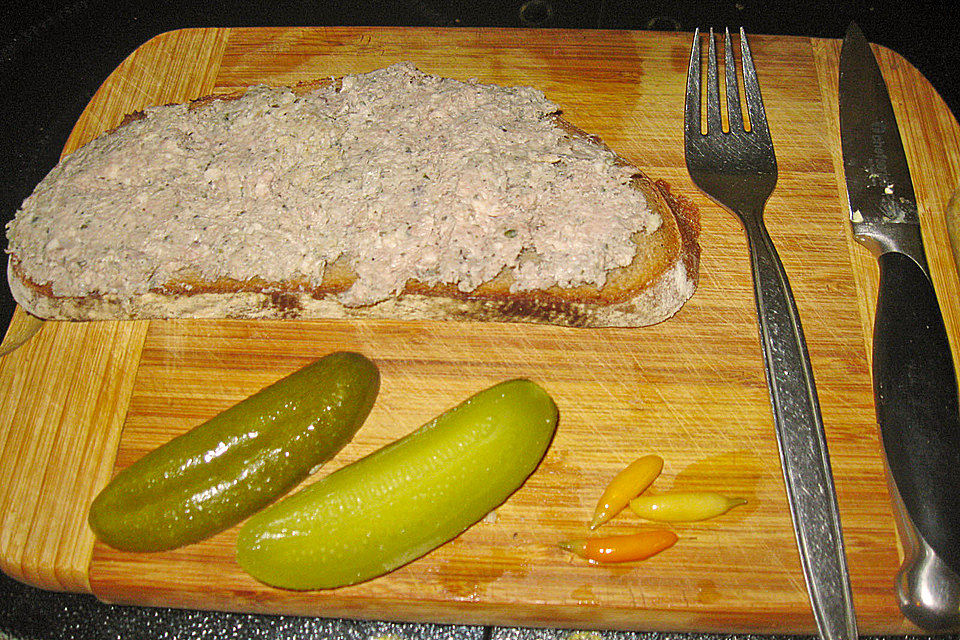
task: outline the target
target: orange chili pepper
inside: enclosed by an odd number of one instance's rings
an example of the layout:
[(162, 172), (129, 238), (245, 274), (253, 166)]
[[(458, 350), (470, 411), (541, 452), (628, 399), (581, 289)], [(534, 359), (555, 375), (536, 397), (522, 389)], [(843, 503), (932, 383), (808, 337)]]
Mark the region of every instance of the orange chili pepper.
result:
[(630, 508), (640, 517), (648, 520), (660, 522), (689, 522), (703, 520), (718, 516), (739, 505), (745, 504), (747, 500), (743, 498), (730, 498), (714, 492), (704, 491), (694, 491), (692, 492), (669, 492), (657, 495), (638, 497), (630, 501)]
[(638, 459), (617, 474), (606, 487), (597, 504), (593, 518), (589, 525), (590, 529), (595, 529), (612, 518), (624, 508), (632, 498), (636, 497), (641, 493), (655, 480), (662, 470), (663, 466), (663, 459), (656, 455), (647, 455)]
[(655, 529), (634, 534), (572, 540), (559, 543), (560, 548), (571, 552), (593, 563), (613, 563), (644, 560), (674, 545), (679, 537), (671, 531), (662, 529)]

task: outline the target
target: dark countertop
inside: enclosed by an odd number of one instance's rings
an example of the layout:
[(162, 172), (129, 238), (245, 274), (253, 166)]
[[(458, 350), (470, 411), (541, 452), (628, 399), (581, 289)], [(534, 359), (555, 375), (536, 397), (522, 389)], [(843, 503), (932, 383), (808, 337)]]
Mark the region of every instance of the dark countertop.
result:
[[(131, 52), (154, 35), (176, 28), (214, 26), (381, 25), (465, 27), (477, 26), (676, 30), (691, 31), (696, 27), (744, 27), (748, 33), (841, 38), (850, 21), (856, 20), (870, 40), (898, 51), (932, 82), (955, 114), (960, 112), (960, 84), (954, 76), (960, 57), (956, 16), (946, 2), (838, 0), (786, 1), (780, 0), (604, 0), (594, 3), (571, 0), (360, 0), (341, 2), (278, 0), (270, 2), (201, 2), (197, 0), (17, 0), (0, 9), (0, 170), (5, 187), (0, 192), (0, 213), (5, 223), (36, 184), (55, 163), (73, 124), (104, 78)], [(569, 638), (566, 631), (378, 623), (108, 606), (88, 596), (45, 592), (24, 586), (0, 573), (0, 638), (26, 639), (175, 638), (327, 638), (333, 640), (357, 640), (370, 638), (439, 639), (559, 640)], [(603, 632), (604, 640), (699, 640), (724, 637), (746, 640), (752, 636), (723, 636)], [(8, 293), (0, 294), (3, 327), (7, 326), (13, 305)]]

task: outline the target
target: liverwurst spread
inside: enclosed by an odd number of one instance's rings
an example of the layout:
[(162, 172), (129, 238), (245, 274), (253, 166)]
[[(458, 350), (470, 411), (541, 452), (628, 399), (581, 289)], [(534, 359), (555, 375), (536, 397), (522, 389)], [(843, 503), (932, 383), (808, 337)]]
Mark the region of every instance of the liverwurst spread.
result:
[(367, 305), (398, 294), (411, 278), (432, 285), (450, 283), (467, 292), (511, 268), (515, 291), (587, 284), (603, 286), (608, 271), (630, 264), (637, 248), (630, 236), (654, 231), (661, 223), (640, 191), (630, 186), (632, 172), (607, 148), (564, 132), (553, 120), (559, 108), (535, 88), (507, 88), (430, 76), (405, 63), (352, 76), (300, 96), (288, 88), (251, 87), (240, 100), (216, 100), (197, 109), (178, 104), (147, 109), (142, 117), (96, 139), (62, 160), (27, 198), (8, 227), (8, 253), (13, 253), (24, 275), (60, 296), (141, 294), (182, 279), (321, 283), (326, 265), (339, 260), (356, 272), (355, 284), (340, 297), (345, 305)]

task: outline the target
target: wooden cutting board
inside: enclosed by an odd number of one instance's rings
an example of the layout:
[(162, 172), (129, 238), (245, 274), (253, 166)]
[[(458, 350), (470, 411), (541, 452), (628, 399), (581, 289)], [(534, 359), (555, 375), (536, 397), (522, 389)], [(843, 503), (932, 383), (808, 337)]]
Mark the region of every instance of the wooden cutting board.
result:
[[(71, 151), (137, 109), (259, 83), (282, 84), (373, 69), (405, 59), (436, 75), (541, 87), (574, 124), (602, 136), (613, 149), (694, 199), (701, 208), (703, 261), (699, 291), (674, 319), (637, 330), (585, 330), (517, 325), (368, 321), (161, 321), (47, 324), (28, 344), (0, 360), (0, 562), (9, 576), (49, 589), (92, 593), (110, 602), (341, 617), (637, 630), (812, 632), (813, 626), (785, 497), (761, 359), (744, 236), (738, 222), (695, 191), (684, 169), (681, 127), (684, 79), (691, 35), (602, 31), (370, 28), (189, 29), (162, 34), (140, 47), (105, 81), (82, 116), (64, 150)], [(383, 578), (336, 591), (298, 594), (267, 588), (242, 573), (233, 559), (235, 529), (175, 552), (139, 555), (116, 552), (95, 542), (85, 520), (89, 501), (114, 473), (148, 450), (317, 357), (341, 348), (360, 351), (377, 362), (383, 375), (382, 394), (365, 427), (320, 476), (396, 439), (479, 389), (508, 378), (527, 375), (554, 395), (563, 417), (555, 440), (540, 468), (495, 514), (445, 546)], [(877, 275), (874, 259), (853, 242), (847, 224), (836, 118), (838, 41), (756, 36), (751, 39), (780, 167), (779, 183), (767, 207), (768, 225), (792, 281), (813, 362), (832, 457), (861, 632), (911, 633), (895, 606), (891, 583), (899, 562), (899, 548), (878, 444), (868, 358)], [(712, 521), (676, 527), (677, 546), (641, 564), (593, 567), (557, 549), (556, 541), (583, 534), (602, 486), (623, 466), (645, 453), (659, 453), (667, 462), (658, 490), (708, 488), (748, 498), (748, 504)], [(942, 217), (958, 175), (958, 124), (926, 80), (897, 53), (879, 49), (913, 171), (931, 266), (952, 337), (960, 336), (960, 289)], [(605, 527), (607, 533), (627, 533), (645, 525), (625, 513)]]

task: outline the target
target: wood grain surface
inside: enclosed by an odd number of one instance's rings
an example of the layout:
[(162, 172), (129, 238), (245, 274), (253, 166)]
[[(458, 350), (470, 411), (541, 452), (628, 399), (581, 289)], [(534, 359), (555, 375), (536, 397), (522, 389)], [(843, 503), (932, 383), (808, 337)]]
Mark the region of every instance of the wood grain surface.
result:
[[(477, 29), (281, 28), (184, 30), (164, 34), (143, 45), (105, 81), (76, 126), (65, 153), (119, 123), (124, 113), (257, 83), (282, 84), (373, 69), (407, 59), (435, 75), (541, 87), (579, 127), (599, 135), (618, 152), (696, 201), (701, 210), (703, 259), (699, 292), (671, 321), (643, 329), (584, 330), (520, 325), (370, 321), (184, 321), (48, 323), (29, 342), (0, 361), (0, 569), (19, 579), (48, 589), (91, 592), (110, 602), (340, 617), (639, 630), (813, 632), (813, 624), (785, 498), (759, 345), (745, 242), (739, 223), (696, 191), (684, 170), (681, 120), (689, 34)], [(113, 474), (152, 448), (317, 357), (341, 348), (360, 351), (378, 363), (384, 380), (379, 401), (359, 434), (317, 477), (400, 437), (485, 386), (512, 377), (531, 377), (551, 392), (561, 411), (560, 427), (545, 460), (527, 483), (490, 517), (441, 548), (389, 575), (354, 587), (325, 592), (294, 593), (271, 589), (242, 574), (233, 557), (236, 529), (174, 552), (125, 554), (96, 543), (85, 521), (89, 501)], [(834, 470), (860, 627), (863, 633), (913, 633), (896, 608), (892, 588), (899, 550), (875, 424), (868, 355), (877, 277), (875, 261), (852, 240), (848, 225), (836, 122), (838, 41), (756, 36), (751, 39), (780, 168), (779, 183), (767, 206), (767, 223), (791, 279), (813, 362)], [(676, 526), (678, 545), (645, 563), (594, 567), (556, 548), (561, 539), (582, 535), (603, 485), (622, 467), (645, 453), (659, 453), (667, 462), (655, 490), (708, 488), (748, 498), (748, 504), (712, 521)], [(958, 124), (926, 80), (896, 53), (878, 48), (911, 161), (930, 262), (952, 340), (960, 334), (960, 288), (942, 213), (958, 180)], [(602, 529), (609, 533), (626, 533), (648, 525), (624, 513)]]

